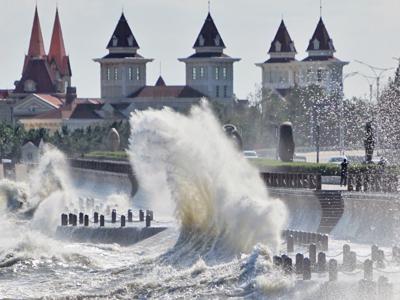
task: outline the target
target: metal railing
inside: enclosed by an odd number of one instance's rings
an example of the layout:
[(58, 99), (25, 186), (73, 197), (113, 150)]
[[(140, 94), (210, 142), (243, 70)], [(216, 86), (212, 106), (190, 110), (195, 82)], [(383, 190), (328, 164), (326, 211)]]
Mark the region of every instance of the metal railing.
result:
[(296, 173), (273, 173), (265, 172), (260, 174), (261, 175), (267, 187), (297, 188), (310, 189), (321, 190), (322, 184), (321, 178), (322, 180), (321, 174), (310, 174), (302, 173), (304, 174)]
[(371, 192), (381, 192), (392, 193), (398, 191), (398, 176), (395, 174), (382, 174), (376, 173), (378, 174), (349, 174), (347, 181), (348, 187), (348, 191)]

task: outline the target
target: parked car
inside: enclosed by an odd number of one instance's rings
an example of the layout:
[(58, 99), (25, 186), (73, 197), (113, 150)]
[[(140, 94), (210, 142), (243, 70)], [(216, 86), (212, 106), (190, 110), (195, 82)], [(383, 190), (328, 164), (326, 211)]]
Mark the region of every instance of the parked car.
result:
[(296, 154), (295, 152), (294, 156), (293, 161), (298, 162), (307, 162), (307, 157), (302, 155)]
[(345, 158), (347, 161), (347, 157), (345, 156), (333, 156), (329, 158), (327, 162), (333, 164), (335, 164), (340, 165), (343, 161)]
[(258, 158), (257, 152), (252, 150), (245, 150), (247, 151), (243, 151), (243, 154), (245, 158), (250, 159), (254, 159)]

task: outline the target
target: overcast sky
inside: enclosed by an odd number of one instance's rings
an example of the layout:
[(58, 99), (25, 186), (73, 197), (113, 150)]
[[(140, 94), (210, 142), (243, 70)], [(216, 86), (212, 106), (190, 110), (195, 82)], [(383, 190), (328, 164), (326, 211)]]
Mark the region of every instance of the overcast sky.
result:
[[(162, 74), (167, 84), (183, 85), (185, 80), (184, 64), (177, 61), (177, 58), (186, 57), (193, 53), (192, 47), (207, 14), (207, 0), (58, 0), (60, 15), (66, 47), (71, 59), (73, 78), (73, 85), (77, 85), (79, 97), (98, 97), (100, 93), (99, 82), (99, 67), (92, 59), (104, 56), (107, 52), (105, 48), (117, 23), (123, 7), (128, 21), (141, 48), (139, 54), (156, 60), (148, 65), (147, 84), (154, 84), (159, 74), (159, 65), (162, 61)], [(319, 0), (211, 0), (211, 12), (222, 37), (227, 47), (226, 54), (243, 59), (235, 67), (235, 91), (238, 97), (243, 98), (255, 90), (255, 85), (261, 82), (261, 70), (253, 64), (266, 60), (269, 46), (278, 28), (282, 15), (298, 51), (298, 60), (306, 56), (305, 50), (319, 19)], [(358, 71), (370, 76), (369, 69), (354, 62), (354, 60), (361, 60), (380, 67), (395, 67), (398, 63), (392, 58), (400, 55), (400, 0), (325, 0), (323, 7), (323, 18), (337, 50), (336, 56), (340, 59), (351, 62), (345, 69), (345, 73)], [(24, 57), (27, 51), (33, 19), (35, 0), (0, 0), (0, 88), (13, 88), (14, 81), (20, 78)], [(49, 47), (57, 0), (37, 0), (40, 18), (47, 51)], [(345, 96), (362, 96), (368, 94), (368, 82), (358, 75), (345, 80)]]

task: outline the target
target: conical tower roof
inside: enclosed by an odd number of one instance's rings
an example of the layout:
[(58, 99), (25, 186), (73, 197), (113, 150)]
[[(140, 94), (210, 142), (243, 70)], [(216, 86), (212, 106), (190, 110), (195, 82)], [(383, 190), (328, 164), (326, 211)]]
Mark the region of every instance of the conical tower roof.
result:
[(297, 53), (294, 43), (289, 34), (285, 24), (283, 20), (282, 20), (278, 30), (269, 50), (269, 54), (274, 53)]
[(69, 59), (66, 53), (64, 41), (62, 31), (61, 25), (59, 17), (58, 9), (57, 8), (53, 29), (49, 53), (49, 62), (55, 62), (59, 70), (62, 75), (70, 75), (71, 73)]
[(139, 46), (126, 19), (124, 15), (124, 13), (122, 13), (122, 14), (117, 25), (115, 30), (107, 46), (107, 49), (114, 48), (134, 48), (139, 49)]
[(156, 86), (166, 86), (166, 84), (164, 80), (161, 75), (160, 75), (155, 85)]
[(222, 39), (210, 13), (208, 13), (207, 17), (203, 26), (197, 38), (193, 47), (194, 48), (201, 48), (205, 47), (218, 48), (224, 49), (225, 45)]
[(30, 41), (29, 48), (27, 56), (30, 57), (34, 57), (41, 58), (45, 56), (46, 56), (41, 28), (37, 7), (36, 6), (35, 11), (34, 20), (32, 28), (31, 36)]
[(307, 49), (307, 51), (326, 51), (335, 52), (335, 50), (332, 39), (331, 39), (323, 21), (321, 17), (313, 35), (311, 39), (310, 40), (309, 45)]

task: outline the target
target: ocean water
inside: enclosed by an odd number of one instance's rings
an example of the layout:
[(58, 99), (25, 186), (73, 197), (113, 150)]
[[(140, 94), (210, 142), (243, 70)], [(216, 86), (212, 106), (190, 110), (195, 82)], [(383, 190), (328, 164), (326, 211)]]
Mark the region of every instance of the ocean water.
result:
[[(206, 103), (194, 108), (187, 117), (169, 110), (137, 112), (131, 116), (132, 133), (128, 152), (140, 183), (140, 189), (134, 200), (122, 191), (99, 189), (90, 183), (76, 185), (63, 156), (57, 149), (47, 148), (38, 167), (26, 182), (0, 181), (0, 299), (268, 299), (378, 299), (369, 294), (362, 298), (356, 287), (363, 274), (358, 273), (343, 275), (344, 281), (335, 286), (326, 286), (327, 274), (319, 274), (311, 281), (305, 282), (295, 275), (288, 275), (273, 267), (272, 256), (283, 252), (285, 247), (279, 233), (288, 222), (286, 209), (281, 200), (270, 198), (256, 170), (248, 163), (225, 136)], [(168, 225), (168, 229), (148, 239), (128, 247), (111, 244), (76, 243), (57, 239), (55, 233), (62, 212), (83, 210), (81, 198), (95, 196), (95, 206), (103, 213), (112, 208), (124, 211), (129, 208), (149, 208), (154, 210), (156, 220)], [(333, 241), (328, 255), (335, 256), (340, 252), (342, 241)], [(398, 289), (400, 281), (396, 274), (396, 266), (391, 266), (391, 278)], [(356, 245), (358, 253), (368, 253), (368, 245)], [(298, 247), (296, 251), (307, 251)]]
[(135, 208), (144, 207), (153, 209), (158, 219), (169, 223), (169, 229), (149, 239), (129, 247), (122, 247), (118, 245), (82, 244), (59, 240), (54, 235), (61, 213), (69, 211), (80, 211), (82, 204), (79, 198), (96, 192), (96, 187), (90, 184), (76, 186), (65, 162), (64, 156), (57, 149), (47, 148), (39, 166), (26, 182), (12, 182), (5, 180), (0, 183), (0, 204), (3, 217), (0, 221), (0, 298), (107, 298), (143, 298), (248, 297), (261, 292), (269, 285), (276, 294), (291, 285), (290, 281), (272, 270), (271, 256), (273, 252), (278, 250), (281, 244), (280, 233), (286, 217), (284, 205), (278, 200), (269, 198), (256, 170), (245, 161), (224, 134), (205, 103), (186, 117), (169, 110), (139, 112), (132, 116), (131, 123), (133, 128), (129, 153), (139, 178), (141, 187), (135, 200), (122, 193), (102, 191), (103, 196), (95, 200), (103, 210), (116, 207), (120, 211), (131, 207)]

